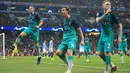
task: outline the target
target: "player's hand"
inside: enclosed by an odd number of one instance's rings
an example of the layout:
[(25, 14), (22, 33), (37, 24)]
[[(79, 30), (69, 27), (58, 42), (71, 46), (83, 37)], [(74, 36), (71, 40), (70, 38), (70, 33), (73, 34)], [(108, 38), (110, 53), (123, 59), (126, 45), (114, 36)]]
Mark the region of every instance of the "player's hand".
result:
[(34, 27), (38, 29), (39, 27), (40, 26), (36, 26)]
[(84, 45), (84, 41), (81, 41), (80, 43), (83, 47)]
[(107, 10), (105, 14), (107, 14), (111, 12), (112, 11), (110, 6), (108, 10)]
[(128, 39), (123, 40), (126, 42), (127, 40)]

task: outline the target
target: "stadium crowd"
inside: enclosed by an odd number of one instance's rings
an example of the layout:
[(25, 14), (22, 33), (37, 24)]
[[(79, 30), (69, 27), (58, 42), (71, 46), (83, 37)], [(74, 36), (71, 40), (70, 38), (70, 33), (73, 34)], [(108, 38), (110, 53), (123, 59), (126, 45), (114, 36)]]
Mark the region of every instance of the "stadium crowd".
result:
[[(75, 7), (72, 8), (72, 13), (74, 17), (78, 20), (82, 27), (89, 28), (99, 28), (99, 26), (96, 22), (95, 20), (96, 14), (99, 11), (101, 11), (101, 5), (102, 0), (65, 0), (54, 1), (56, 0), (51, 0), (51, 2), (48, 0), (11, 0), (1, 0), (0, 7), (0, 25), (3, 26), (27, 26), (28, 23), (27, 19), (28, 11), (26, 10), (28, 6), (28, 5), (11, 4), (11, 2), (22, 2), (26, 3), (30, 2), (37, 3), (56, 4), (61, 4), (61, 1), (62, 1), (63, 4), (73, 5), (77, 5), (77, 8)], [(42, 6), (40, 4), (36, 6), (37, 11), (40, 15), (43, 20), (45, 21), (43, 26), (41, 27), (61, 27), (63, 19), (60, 13), (60, 7)], [(117, 15), (119, 17), (119, 21), (124, 24), (123, 25), (124, 29), (127, 30), (130, 28), (130, 11), (128, 8), (130, 7), (129, 0), (124, 0), (126, 1), (120, 0), (113, 0), (116, 2), (113, 2), (113, 10)], [(49, 41), (51, 37), (54, 37), (54, 49), (56, 50), (59, 44), (62, 40), (62, 32), (43, 31), (42, 32), (41, 30), (40, 36), (40, 40), (41, 50), (42, 48), (42, 44), (44, 40)], [(4, 31), (6, 35), (5, 37), (6, 41), (6, 52), (10, 52), (12, 51), (10, 48), (17, 36), (21, 31)], [(19, 45), (18, 49), (19, 48), (21, 53), (24, 52), (25, 47), (27, 51), (27, 52), (31, 54), (34, 53), (35, 56), (34, 49), (34, 43), (30, 38), (32, 37), (28, 37), (25, 39), (21, 41), (23, 42)], [(93, 52), (96, 52), (98, 39), (99, 39), (99, 35), (91, 35), (89, 36), (91, 40), (91, 45)], [(117, 49), (117, 45), (115, 42), (115, 49), (117, 53), (116, 47)], [(10, 4), (6, 4), (6, 2), (10, 2)], [(52, 12), (47, 12), (50, 10), (52, 10)], [(126, 33), (128, 33), (128, 37), (130, 37), (129, 34), (129, 32)], [(115, 38), (117, 35), (118, 34), (115, 34)], [(85, 6), (83, 9), (82, 6)], [(5, 54), (8, 55), (8, 53)], [(129, 43), (129, 38), (128, 41)], [(2, 30), (1, 32), (3, 32)], [(78, 49), (78, 46), (77, 47)]]

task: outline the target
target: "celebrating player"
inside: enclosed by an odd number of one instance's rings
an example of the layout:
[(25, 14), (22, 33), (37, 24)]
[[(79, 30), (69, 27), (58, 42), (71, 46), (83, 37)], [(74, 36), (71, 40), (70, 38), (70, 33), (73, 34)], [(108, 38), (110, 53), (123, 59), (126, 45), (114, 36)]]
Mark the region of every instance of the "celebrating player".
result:
[[(71, 73), (73, 61), (73, 54), (76, 50), (76, 44), (78, 40), (77, 32), (76, 32), (78, 29), (81, 39), (81, 43), (80, 44), (84, 45), (84, 38), (81, 28), (79, 24), (75, 19), (71, 17), (70, 12), (71, 11), (69, 7), (68, 6), (63, 6), (65, 7), (62, 7), (61, 11), (62, 15), (64, 18), (63, 22), (64, 20), (63, 28), (63, 38), (62, 42), (59, 46), (57, 52), (56, 50), (56, 54), (68, 65), (68, 70), (64, 73)], [(68, 62), (65, 55), (66, 53), (68, 56)]]
[(28, 28), (21, 32), (20, 34), (15, 41), (15, 43), (13, 45), (14, 47), (20, 42), (23, 37), (27, 36), (31, 36), (32, 38), (36, 43), (36, 47), (38, 50), (38, 55), (37, 64), (40, 64), (41, 59), (41, 55), (39, 43), (39, 28), (43, 23), (43, 22), (38, 14), (33, 11), (35, 11), (35, 7), (32, 5), (30, 6), (29, 7), (29, 11), (30, 15), (28, 17), (29, 24)]
[(113, 29), (113, 25), (116, 24), (118, 25), (119, 24), (120, 30), (119, 29), (120, 34), (119, 32), (119, 39), (118, 37), (119, 42), (121, 41), (121, 37), (122, 31), (121, 32), (122, 26), (121, 24), (120, 24), (118, 22), (115, 15), (114, 14), (111, 9), (111, 4), (109, 0), (105, 0), (104, 2), (103, 0), (102, 6), (103, 4), (103, 9), (104, 11), (100, 13), (97, 13), (97, 15), (96, 22), (99, 23), (99, 24), (101, 28), (101, 33), (100, 38), (98, 43), (98, 47), (99, 55), (103, 60), (106, 64), (105, 70), (104, 73), (108, 73), (108, 69), (110, 65), (111, 67), (111, 73), (114, 73), (112, 72), (116, 71), (117, 67), (113, 64), (112, 65), (111, 58), (111, 53), (113, 49), (113, 44), (114, 36)]

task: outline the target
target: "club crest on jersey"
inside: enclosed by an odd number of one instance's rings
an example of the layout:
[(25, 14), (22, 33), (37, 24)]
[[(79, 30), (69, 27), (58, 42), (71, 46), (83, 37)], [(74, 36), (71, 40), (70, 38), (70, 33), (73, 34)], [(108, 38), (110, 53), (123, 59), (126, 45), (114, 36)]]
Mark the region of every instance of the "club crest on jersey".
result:
[(71, 44), (71, 47), (74, 48), (74, 44)]
[(69, 25), (71, 25), (71, 22), (69, 22)]
[(97, 13), (96, 16), (99, 16), (99, 13)]

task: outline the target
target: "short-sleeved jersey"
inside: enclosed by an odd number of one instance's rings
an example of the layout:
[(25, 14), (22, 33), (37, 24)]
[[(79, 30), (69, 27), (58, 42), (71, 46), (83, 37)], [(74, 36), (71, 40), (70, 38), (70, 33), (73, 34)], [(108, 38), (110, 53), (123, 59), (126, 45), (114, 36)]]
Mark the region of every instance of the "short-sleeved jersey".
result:
[(35, 13), (34, 14), (30, 14), (28, 17), (29, 26), (27, 27), (34, 29), (36, 29), (35, 26), (39, 25), (41, 19), (39, 15)]
[(126, 41), (126, 36), (123, 32), (122, 35), (122, 39), (121, 43), (125, 43)]
[(84, 40), (84, 44), (85, 42), (84, 46), (86, 47), (90, 47), (90, 42), (89, 38), (85, 37)]
[(83, 47), (80, 43), (79, 45), (79, 49), (85, 50), (84, 49), (84, 45)]
[(53, 40), (50, 40), (49, 44), (49, 48), (53, 48)]
[(46, 43), (43, 43), (43, 49), (47, 49), (47, 47)]
[[(106, 14), (104, 18), (103, 18), (101, 22), (99, 22), (100, 28), (101, 26), (101, 35), (111, 35), (112, 32), (113, 34), (113, 28), (114, 24), (119, 24), (117, 18), (113, 12), (109, 12), (111, 13)], [(101, 17), (104, 13), (105, 12), (99, 12), (101, 13), (97, 13), (97, 17)]]
[(73, 18), (71, 17), (67, 19), (64, 19), (63, 30), (63, 40), (75, 39), (76, 41), (78, 38), (77, 34), (77, 30), (80, 26), (79, 23)]

